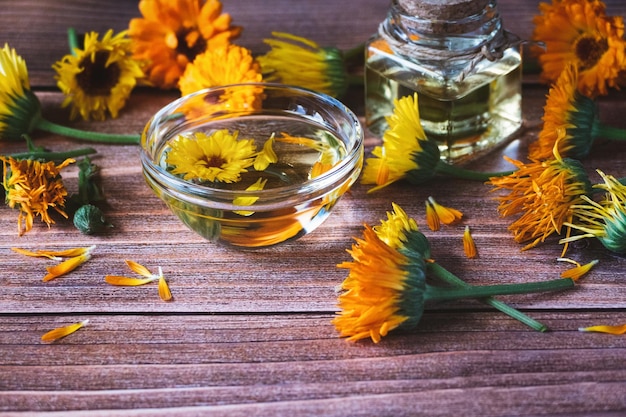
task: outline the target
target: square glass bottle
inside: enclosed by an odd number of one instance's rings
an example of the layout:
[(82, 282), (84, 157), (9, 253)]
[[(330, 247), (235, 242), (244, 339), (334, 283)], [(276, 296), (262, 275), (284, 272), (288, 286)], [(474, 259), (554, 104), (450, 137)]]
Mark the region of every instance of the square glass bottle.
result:
[(393, 113), (393, 100), (417, 92), (421, 123), (428, 137), (438, 143), (442, 158), (448, 163), (463, 163), (482, 155), (511, 139), (522, 123), (521, 96), (521, 56), (518, 38), (504, 30), (495, 0), (393, 0), (386, 20), (381, 23), (378, 33), (369, 40), (366, 46), (365, 69), (366, 125), (373, 133), (381, 136), (387, 127), (385, 118)]

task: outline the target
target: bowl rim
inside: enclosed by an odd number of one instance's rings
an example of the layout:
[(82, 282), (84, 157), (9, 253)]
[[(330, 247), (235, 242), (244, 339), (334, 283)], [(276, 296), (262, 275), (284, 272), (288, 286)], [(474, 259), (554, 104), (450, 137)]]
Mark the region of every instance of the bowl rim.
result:
[[(189, 195), (196, 204), (199, 197), (203, 197), (214, 201), (215, 199), (232, 202), (237, 197), (244, 197), (248, 196), (261, 197), (265, 200), (275, 202), (297, 196), (297, 201), (306, 201), (304, 197), (313, 198), (326, 194), (329, 190), (344, 183), (343, 179), (351, 176), (355, 167), (361, 171), (364, 148), (364, 130), (356, 114), (346, 105), (339, 100), (326, 94), (302, 87), (287, 84), (263, 82), (230, 84), (206, 88), (181, 97), (165, 105), (154, 114), (148, 122), (143, 130), (140, 143), (141, 147), (140, 156), (144, 174), (150, 176), (152, 181), (156, 181), (161, 188), (167, 187), (179, 191), (175, 194)], [(297, 184), (286, 185), (265, 190), (257, 191), (220, 189), (205, 185), (190, 182), (170, 173), (154, 162), (152, 154), (148, 149), (150, 128), (164, 119), (183, 103), (190, 100), (194, 97), (208, 94), (222, 90), (246, 87), (261, 87), (265, 89), (297, 92), (302, 96), (311, 97), (329, 104), (335, 109), (341, 112), (349, 122), (355, 139), (351, 148), (347, 150), (346, 155), (333, 167), (319, 176)], [(261, 201), (250, 206), (240, 205), (235, 206), (238, 211), (248, 208), (260, 209), (265, 205)], [(327, 131), (328, 126), (319, 125)]]

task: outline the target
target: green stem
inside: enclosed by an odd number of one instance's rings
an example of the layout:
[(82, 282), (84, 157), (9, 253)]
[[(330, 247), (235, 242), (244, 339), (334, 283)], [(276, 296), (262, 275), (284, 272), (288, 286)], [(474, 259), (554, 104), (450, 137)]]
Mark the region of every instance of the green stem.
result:
[(358, 59), (361, 64), (364, 60), (364, 54), (365, 44), (363, 43), (343, 52), (344, 62), (350, 64), (352, 60)]
[(75, 55), (75, 54), (74, 50), (78, 48), (78, 44), (76, 32), (74, 28), (68, 28), (67, 32), (68, 36), (68, 42), (71, 55)]
[(94, 142), (98, 142), (114, 144), (138, 144), (140, 140), (140, 135), (136, 134), (137, 135), (112, 134), (89, 131), (85, 131), (55, 124), (42, 118), (36, 121), (36, 127), (40, 129), (48, 132)]
[[(495, 299), (492, 297), (481, 298), (480, 301), (493, 307), (515, 319), (527, 325), (537, 331), (544, 332), (547, 330), (547, 326), (535, 320), (518, 310), (499, 300)], [(461, 288), (471, 288), (472, 286), (456, 276), (437, 263), (428, 263), (427, 265), (430, 270), (438, 277), (449, 284)]]
[(482, 298), (499, 295), (524, 294), (529, 293), (560, 290), (575, 287), (574, 281), (569, 278), (560, 278), (552, 280), (518, 284), (504, 284), (484, 286), (473, 286), (469, 288), (447, 288), (435, 287), (427, 285), (423, 298), (427, 301), (446, 301), (467, 298)]
[(42, 159), (48, 161), (58, 161), (81, 156), (97, 153), (96, 149), (90, 148), (83, 148), (75, 150), (62, 152), (60, 152), (33, 151), (29, 152), (16, 153), (5, 155), (16, 159)]
[(593, 138), (597, 137), (610, 140), (617, 140), (619, 141), (626, 140), (626, 130), (624, 129), (614, 127), (605, 125), (599, 122), (593, 123)]
[(459, 178), (478, 181), (488, 181), (490, 178), (504, 176), (511, 174), (516, 171), (488, 172), (482, 172), (470, 170), (455, 165), (451, 165), (440, 160), (435, 167), (435, 171), (438, 173), (443, 174), (454, 177)]
[(358, 75), (348, 74), (347, 77), (347, 81), (348, 85), (357, 86), (363, 86), (364, 84), (364, 78), (362, 75)]

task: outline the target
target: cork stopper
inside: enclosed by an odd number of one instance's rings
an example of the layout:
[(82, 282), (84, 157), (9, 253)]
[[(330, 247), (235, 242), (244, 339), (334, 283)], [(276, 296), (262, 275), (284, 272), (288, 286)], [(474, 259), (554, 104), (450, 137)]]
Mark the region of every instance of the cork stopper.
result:
[(470, 33), (477, 30), (494, 16), (496, 0), (395, 0), (396, 7), (400, 14), (410, 18), (403, 19), (403, 26), (407, 29), (416, 33), (429, 34), (436, 36), (441, 36)]
[(481, 13), (487, 6), (490, 0), (397, 0), (399, 5), (407, 14), (419, 17), (421, 19), (431, 20), (454, 21), (459, 20)]

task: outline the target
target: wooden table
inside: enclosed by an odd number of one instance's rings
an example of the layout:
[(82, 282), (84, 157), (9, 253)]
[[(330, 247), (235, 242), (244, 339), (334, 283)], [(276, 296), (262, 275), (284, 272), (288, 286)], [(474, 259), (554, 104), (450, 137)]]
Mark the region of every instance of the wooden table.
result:
[[(506, 229), (511, 219), (499, 217), (489, 187), (480, 183), (442, 178), (418, 187), (399, 182), (380, 193), (366, 194), (367, 187), (357, 184), (320, 229), (298, 241), (259, 251), (239, 251), (209, 243), (185, 228), (144, 183), (136, 146), (95, 145), (108, 207), (105, 214), (116, 227), (101, 236), (83, 236), (67, 221), (48, 228), (40, 222), (25, 236), (17, 237), (17, 211), (0, 206), (0, 415), (124, 416), (181, 415), (260, 416), (288, 415), (491, 416), (617, 416), (626, 414), (626, 337), (577, 331), (580, 326), (626, 323), (626, 257), (608, 252), (595, 241), (572, 245), (569, 256), (582, 262), (598, 259), (599, 263), (573, 291), (501, 298), (549, 326), (549, 333), (537, 332), (473, 300), (430, 306), (416, 331), (390, 334), (376, 345), (367, 340), (351, 344), (339, 338), (331, 322), (336, 308), (336, 287), (347, 273), (334, 265), (350, 258), (346, 251), (365, 223), (376, 224), (395, 201), (417, 220), (433, 245), (433, 256), (452, 271), (474, 285), (552, 279), (570, 266), (556, 261), (562, 248), (555, 239), (524, 253)], [(123, 0), (54, 2), (38, 0), (3, 0), (0, 18), (0, 42), (7, 42), (26, 59), (33, 89), (41, 100), (46, 118), (79, 128), (124, 133), (139, 133), (152, 113), (176, 97), (177, 93), (138, 88), (118, 119), (101, 122), (69, 122), (50, 66), (67, 52), (66, 29), (72, 26), (79, 32), (126, 29), (129, 19), (139, 15), (135, 3)], [(346, 49), (366, 40), (386, 14), (387, 0), (330, 1), (224, 0), (224, 8), (245, 31), (238, 42), (258, 53), (265, 51), (262, 40), (272, 30), (288, 31)], [(505, 149), (472, 164), (471, 168), (495, 170), (509, 167), (500, 156), (524, 159), (529, 141), (536, 138), (547, 89), (528, 74), (524, 88), (525, 130)], [(97, 245), (92, 259), (71, 274), (46, 283), (40, 280), (49, 261), (21, 256), (9, 248), (64, 248)], [(160, 266), (169, 280), (173, 302), (160, 301), (155, 285), (131, 288), (109, 286), (102, 278), (107, 274), (129, 274), (123, 260), (131, 259), (155, 270)], [(625, 175), (626, 145), (599, 140), (584, 163), (591, 173), (597, 167), (620, 178)], [(465, 212), (464, 222), (432, 233), (424, 224), (424, 200), (429, 196)], [(537, 2), (501, 1), (506, 26), (528, 39)], [(614, 92), (599, 101), (605, 123), (626, 129), (626, 92)], [(51, 344), (41, 342), (41, 335), (50, 329), (87, 319), (91, 322), (75, 334)], [(74, 140), (39, 132), (35, 143), (60, 151), (85, 145)], [(470, 225), (479, 251), (478, 259), (465, 259), (459, 245), (464, 224)], [(353, 88), (345, 101), (362, 117), (362, 91)], [(626, 15), (626, 4), (620, 0), (607, 1), (610, 14)], [(76, 189), (76, 167), (67, 169), (64, 178), (71, 192)], [(24, 144), (1, 141), (0, 153), (22, 151)], [(378, 142), (368, 133), (366, 153)]]

